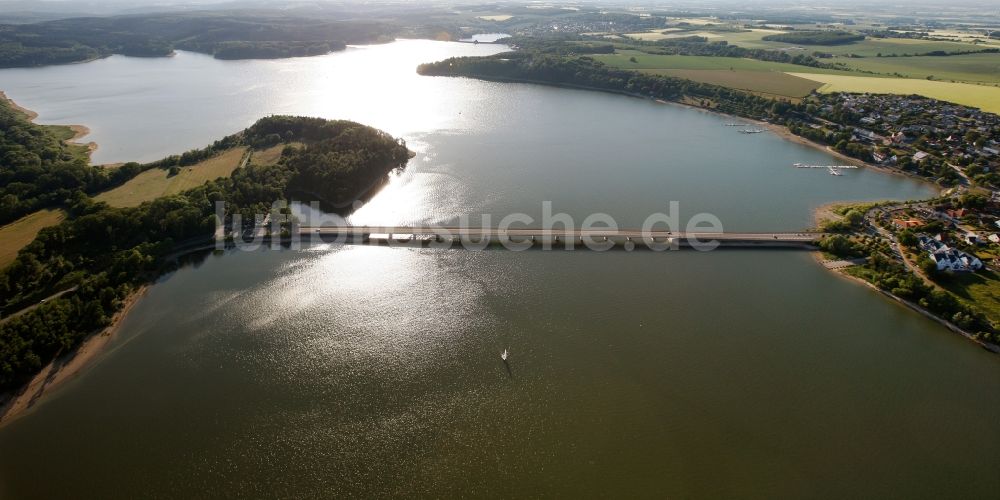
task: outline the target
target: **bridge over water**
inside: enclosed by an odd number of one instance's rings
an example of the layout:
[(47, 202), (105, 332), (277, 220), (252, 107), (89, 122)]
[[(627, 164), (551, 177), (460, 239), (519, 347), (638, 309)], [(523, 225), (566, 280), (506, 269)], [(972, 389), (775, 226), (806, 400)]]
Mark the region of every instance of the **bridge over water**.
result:
[(776, 247), (815, 248), (815, 243), (826, 234), (817, 232), (684, 232), (660, 230), (622, 229), (599, 228), (593, 229), (515, 228), (422, 226), (303, 226), (298, 229), (300, 238), (318, 237), (323, 240), (365, 244), (448, 246), (457, 244), (478, 246), (497, 245), (528, 247), (536, 245), (558, 248), (582, 246), (635, 248), (646, 247), (695, 247), (713, 242), (725, 247)]

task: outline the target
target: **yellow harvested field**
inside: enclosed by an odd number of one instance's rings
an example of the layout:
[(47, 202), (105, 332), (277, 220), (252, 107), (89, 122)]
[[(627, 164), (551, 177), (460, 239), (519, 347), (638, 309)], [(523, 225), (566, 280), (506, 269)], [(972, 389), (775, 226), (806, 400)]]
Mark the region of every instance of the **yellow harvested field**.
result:
[(223, 152), (213, 157), (191, 166), (183, 167), (177, 175), (170, 176), (167, 170), (157, 168), (145, 171), (121, 186), (100, 194), (94, 198), (116, 207), (131, 207), (164, 196), (181, 192), (201, 185), (208, 181), (223, 177), (228, 177), (239, 165), (246, 151), (246, 147), (238, 147)]
[(658, 31), (655, 30), (646, 32), (629, 33), (625, 34), (625, 36), (633, 39), (647, 41), (654, 41), (671, 38), (675, 38), (677, 35), (669, 34), (665, 34)]
[(914, 94), (982, 109), (987, 112), (1000, 113), (1000, 87), (981, 85), (935, 81), (920, 79), (886, 78), (822, 74), (816, 73), (788, 73), (795, 76), (823, 83), (820, 92), (860, 92), (907, 95)]
[(625, 36), (635, 39), (647, 41), (654, 41), (666, 39), (682, 38), (686, 37), (697, 36), (704, 37), (710, 39), (716, 39), (724, 37), (720, 34), (704, 31), (679, 31), (657, 30), (652, 30), (647, 32), (631, 33), (626, 34)]
[(61, 210), (51, 210), (47, 209), (35, 212), (4, 226), (0, 227), (0, 268), (4, 268), (14, 261), (19, 251), (33, 240), (41, 229), (58, 224), (66, 217), (66, 213)]
[(721, 22), (717, 19), (713, 18), (670, 18), (669, 21), (677, 23), (685, 23), (691, 25), (701, 25), (718, 24)]

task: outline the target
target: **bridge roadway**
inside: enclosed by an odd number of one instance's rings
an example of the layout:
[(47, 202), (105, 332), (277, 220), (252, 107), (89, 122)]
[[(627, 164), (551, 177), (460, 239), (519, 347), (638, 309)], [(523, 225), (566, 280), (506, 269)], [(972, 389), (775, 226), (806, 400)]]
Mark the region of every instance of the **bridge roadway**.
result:
[(679, 246), (690, 246), (694, 243), (716, 241), (722, 246), (765, 247), (810, 247), (825, 234), (814, 232), (770, 232), (764, 233), (742, 232), (682, 232), (659, 230), (644, 232), (640, 229), (611, 229), (607, 228), (585, 229), (496, 228), (474, 227), (410, 226), (303, 226), (298, 229), (301, 237), (319, 235), (322, 239), (339, 238), (346, 241), (376, 244), (380, 243), (431, 242), (457, 243), (466, 242), (481, 244), (484, 240), (492, 244), (510, 243), (521, 244), (529, 242), (565, 245), (568, 239), (574, 244), (580, 244), (585, 237), (598, 244), (609, 242), (619, 245), (630, 243), (637, 245), (675, 243)]

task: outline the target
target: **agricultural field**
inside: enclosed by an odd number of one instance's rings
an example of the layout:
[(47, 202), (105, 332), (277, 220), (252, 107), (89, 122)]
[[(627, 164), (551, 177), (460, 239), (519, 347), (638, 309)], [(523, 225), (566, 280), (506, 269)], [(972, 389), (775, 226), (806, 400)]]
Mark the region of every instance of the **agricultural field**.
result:
[[(645, 70), (654, 69), (658, 70), (667, 69), (731, 70), (794, 72), (817, 72), (853, 74), (849, 72), (841, 72), (785, 63), (762, 61), (754, 59), (710, 56), (662, 55), (650, 54), (635, 50), (620, 50), (613, 54), (596, 54), (588, 56), (611, 66), (624, 69)], [(633, 56), (637, 62), (630, 62)]]
[(897, 74), (907, 78), (926, 78), (930, 76), (937, 80), (992, 84), (1000, 84), (1000, 53), (980, 53), (941, 57), (932, 56), (914, 57), (849, 58), (837, 58), (835, 62), (841, 62), (852, 68), (886, 74)]
[[(613, 54), (597, 54), (590, 57), (614, 67), (683, 78), (735, 88), (765, 95), (799, 98), (822, 86), (821, 91), (837, 91), (874, 92), (904, 94), (912, 93), (997, 112), (1000, 87), (1000, 54), (971, 54), (952, 56), (834, 58), (828, 61), (843, 63), (853, 70), (872, 72), (876, 74), (845, 70), (835, 70), (750, 59), (708, 56), (657, 55), (635, 50), (622, 49)], [(931, 48), (931, 44), (952, 43), (902, 39), (868, 40), (839, 47), (855, 47), (859, 45), (886, 42), (899, 46)], [(724, 33), (725, 36), (746, 36), (748, 33)], [(935, 81), (927, 81), (929, 75)]]
[[(850, 74), (851, 73), (826, 70), (790, 64), (762, 61), (752, 59), (706, 56), (652, 55), (637, 51), (624, 50), (613, 54), (602, 54), (590, 56), (613, 67), (690, 79), (696, 81), (724, 86), (772, 96), (796, 98), (803, 97), (822, 85), (820, 82), (789, 74), (793, 72), (807, 72), (811, 71)], [(637, 62), (630, 62), (633, 56)]]
[(685, 24), (694, 26), (717, 25), (725, 23), (716, 18), (708, 17), (701, 17), (687, 18), (675, 17), (673, 18), (668, 18), (671, 24)]
[(841, 45), (800, 45), (774, 41), (764, 41), (763, 37), (771, 34), (784, 33), (781, 31), (756, 29), (748, 32), (729, 32), (721, 31), (714, 33), (719, 36), (710, 40), (715, 41), (726, 41), (731, 44), (748, 48), (774, 49), (785, 50), (792, 54), (799, 52), (809, 54), (815, 51), (819, 51), (837, 55), (847, 55), (852, 54), (864, 57), (875, 57), (879, 54), (885, 55), (892, 54), (900, 55), (907, 54), (917, 54), (935, 51), (969, 51), (978, 50), (984, 47), (968, 43), (895, 38), (877, 39), (869, 38), (858, 42)]
[(624, 34), (624, 36), (632, 39), (646, 41), (654, 41), (666, 39), (676, 38), (684, 36), (690, 36), (695, 33), (685, 31), (667, 30), (652, 30), (644, 32), (628, 33)]
[(921, 79), (888, 78), (810, 73), (790, 73), (792, 75), (824, 83), (819, 92), (863, 92), (907, 95), (914, 94), (973, 107), (994, 113), (1000, 113), (1000, 87), (960, 83), (933, 81)]
[(501, 22), (506, 21), (514, 17), (513, 15), (505, 14), (499, 14), (497, 15), (483, 15), (477, 16), (478, 19)]
[[(936, 29), (927, 30), (931, 37), (938, 38), (945, 38), (951, 40), (969, 43), (970, 42), (978, 42), (995, 46), (1000, 46), (1000, 40), (990, 39), (982, 31), (970, 31), (951, 29), (946, 29), (942, 30)], [(907, 33), (907, 31), (897, 31), (901, 33)]]
[(100, 194), (94, 198), (116, 207), (131, 207), (164, 196), (177, 193), (203, 184), (207, 181), (229, 176), (239, 165), (246, 151), (245, 146), (225, 151), (216, 156), (191, 166), (181, 168), (178, 174), (170, 176), (168, 171), (158, 168), (145, 171), (121, 186)]
[(25, 246), (33, 240), (41, 229), (58, 224), (66, 217), (66, 213), (61, 210), (46, 209), (35, 212), (4, 226), (0, 227), (0, 269), (4, 268), (13, 262), (21, 248)]
[(664, 70), (646, 70), (646, 72), (688, 79), (699, 82), (717, 85), (751, 92), (769, 97), (803, 98), (823, 85), (822, 83), (780, 72), (766, 71), (697, 70), (687, 69), (666, 69)]

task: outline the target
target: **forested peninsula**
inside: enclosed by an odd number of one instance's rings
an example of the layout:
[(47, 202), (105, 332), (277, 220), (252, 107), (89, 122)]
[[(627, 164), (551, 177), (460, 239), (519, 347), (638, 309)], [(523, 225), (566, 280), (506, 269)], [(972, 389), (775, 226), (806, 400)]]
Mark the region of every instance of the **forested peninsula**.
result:
[[(294, 192), (298, 200), (348, 205), (353, 197), (408, 161), (409, 153), (404, 142), (374, 128), (351, 122), (287, 116), (265, 117), (246, 130), (223, 139), (206, 148), (145, 165), (132, 164), (132, 172), (159, 167), (168, 176), (170, 170), (235, 146), (251, 150), (284, 146), (279, 160), (262, 165), (250, 160), (230, 175), (178, 194), (158, 198), (135, 207), (116, 208), (90, 198), (89, 193), (111, 183), (117, 176), (99, 167), (90, 167), (67, 145), (4, 103), (0, 103), (0, 116), (10, 121), (0, 134), (0, 152), (6, 163), (19, 158), (12, 175), (5, 167), (0, 173), (15, 176), (6, 185), (23, 182), (25, 192), (38, 193), (28, 205), (32, 207), (57, 206), (69, 214), (65, 222), (41, 230), (36, 239), (21, 251), (13, 263), (0, 271), (0, 392), (9, 395), (60, 354), (70, 352), (89, 336), (104, 329), (133, 293), (165, 271), (165, 258), (181, 244), (210, 239), (216, 227), (215, 202), (226, 201), (228, 218), (232, 213), (266, 213), (275, 200), (288, 199)], [(54, 191), (45, 187), (58, 180), (59, 189)]]
[(397, 25), (371, 20), (339, 20), (324, 18), (317, 19), (271, 13), (264, 15), (199, 12), (186, 14), (157, 14), (63, 19), (32, 24), (0, 25), (0, 67), (27, 67), (88, 61), (116, 54), (141, 57), (163, 57), (171, 55), (175, 49), (204, 53), (220, 59), (263, 59), (320, 55), (345, 48), (347, 44), (362, 44), (389, 41), (399, 29)]
[(615, 69), (587, 56), (571, 57), (531, 51), (518, 51), (483, 57), (461, 57), (420, 65), (417, 70), (419, 74), (433, 76), (463, 76), (489, 80), (529, 82), (591, 89), (696, 105), (725, 113), (757, 119), (769, 119), (782, 116), (794, 106), (787, 101), (770, 99), (735, 89), (679, 78)]

